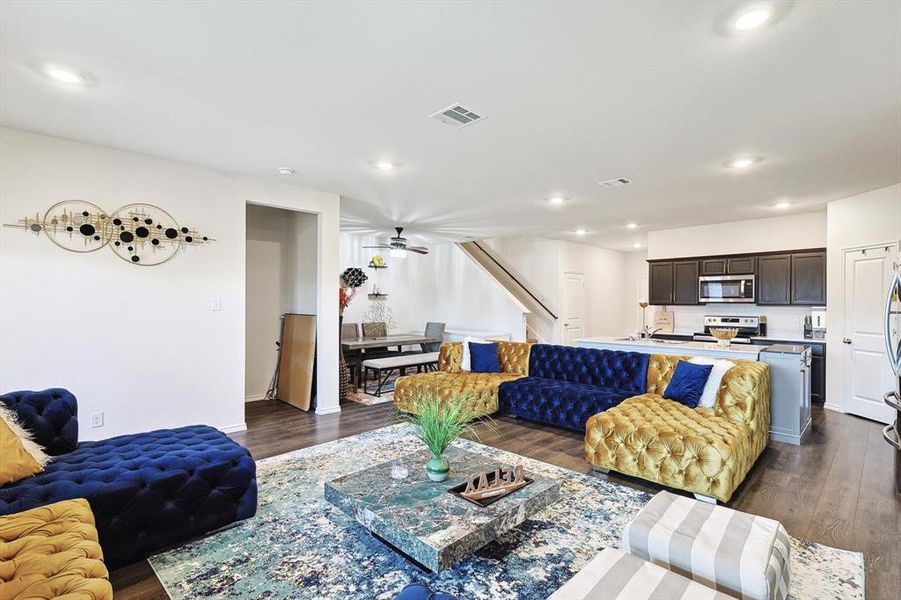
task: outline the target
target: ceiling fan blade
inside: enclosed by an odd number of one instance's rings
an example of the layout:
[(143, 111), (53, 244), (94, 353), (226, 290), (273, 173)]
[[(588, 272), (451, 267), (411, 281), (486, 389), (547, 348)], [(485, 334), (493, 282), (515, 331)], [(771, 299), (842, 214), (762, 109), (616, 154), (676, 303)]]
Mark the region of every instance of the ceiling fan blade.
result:
[(412, 252), (425, 255), (429, 253), (428, 249), (424, 247), (411, 246), (407, 246), (406, 250), (410, 252)]
[(384, 245), (381, 245), (364, 246), (361, 248), (374, 249), (391, 249), (391, 246), (382, 244)]

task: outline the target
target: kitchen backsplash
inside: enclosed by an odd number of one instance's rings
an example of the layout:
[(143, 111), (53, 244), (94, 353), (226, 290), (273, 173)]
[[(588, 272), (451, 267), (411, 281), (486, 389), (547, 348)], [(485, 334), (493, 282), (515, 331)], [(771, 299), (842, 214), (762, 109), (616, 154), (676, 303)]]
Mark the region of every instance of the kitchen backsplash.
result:
[[(703, 331), (703, 319), (705, 315), (765, 316), (767, 320), (767, 337), (790, 336), (797, 336), (803, 334), (804, 317), (810, 315), (810, 307), (795, 307), (763, 306), (739, 304), (729, 305), (681, 306), (670, 306), (665, 308), (674, 314), (674, 332), (688, 334)], [(663, 310), (664, 307), (650, 307), (647, 312), (649, 324), (653, 322), (653, 311)]]

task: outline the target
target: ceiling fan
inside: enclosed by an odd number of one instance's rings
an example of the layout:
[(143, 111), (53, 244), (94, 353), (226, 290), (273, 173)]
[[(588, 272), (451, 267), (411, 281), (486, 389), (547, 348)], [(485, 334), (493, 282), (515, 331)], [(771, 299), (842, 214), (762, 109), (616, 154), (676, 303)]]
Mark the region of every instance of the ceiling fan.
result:
[(389, 256), (396, 258), (406, 258), (408, 251), (423, 255), (428, 254), (428, 248), (420, 246), (407, 246), (407, 240), (402, 235), (404, 227), (395, 227), (397, 235), (388, 239), (390, 243), (371, 246), (364, 246), (364, 248), (385, 249), (389, 249)]

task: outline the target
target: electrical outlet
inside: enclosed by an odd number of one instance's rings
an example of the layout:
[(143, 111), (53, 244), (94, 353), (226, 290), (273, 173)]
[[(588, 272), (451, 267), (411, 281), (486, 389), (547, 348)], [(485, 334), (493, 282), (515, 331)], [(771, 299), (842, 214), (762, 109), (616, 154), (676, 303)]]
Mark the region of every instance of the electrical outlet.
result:
[(222, 311), (221, 298), (215, 298), (211, 300), (211, 310), (215, 312)]
[(104, 412), (99, 412), (97, 413), (91, 413), (91, 428), (97, 428), (104, 426)]

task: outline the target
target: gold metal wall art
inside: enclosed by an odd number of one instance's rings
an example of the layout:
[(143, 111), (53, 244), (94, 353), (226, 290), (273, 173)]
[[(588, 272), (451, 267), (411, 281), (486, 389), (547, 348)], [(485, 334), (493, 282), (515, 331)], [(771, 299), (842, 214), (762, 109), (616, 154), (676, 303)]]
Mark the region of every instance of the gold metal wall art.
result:
[(22, 229), (39, 236), (43, 233), (56, 245), (71, 252), (82, 253), (94, 252), (108, 246), (119, 257), (131, 264), (142, 266), (158, 265), (171, 260), (183, 247), (207, 245), (215, 240), (190, 227), (180, 226), (168, 212), (156, 206), (143, 203), (128, 204), (111, 213), (88, 201), (72, 199), (59, 202), (50, 207), (43, 216), (35, 214), (34, 218), (26, 217), (17, 223), (4, 226)]

